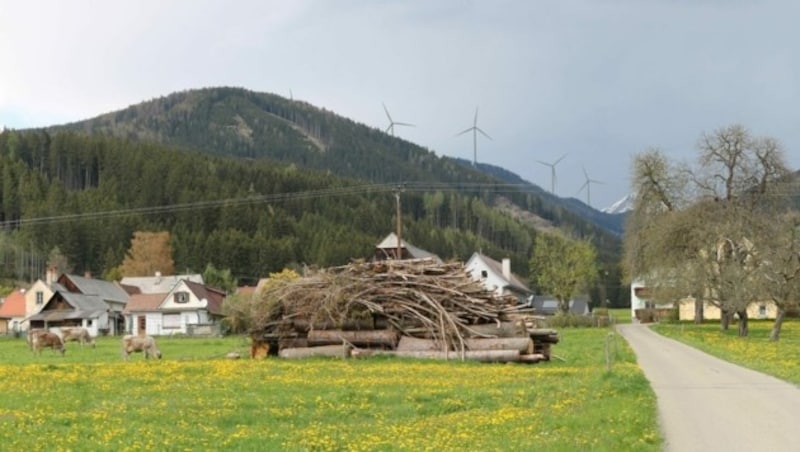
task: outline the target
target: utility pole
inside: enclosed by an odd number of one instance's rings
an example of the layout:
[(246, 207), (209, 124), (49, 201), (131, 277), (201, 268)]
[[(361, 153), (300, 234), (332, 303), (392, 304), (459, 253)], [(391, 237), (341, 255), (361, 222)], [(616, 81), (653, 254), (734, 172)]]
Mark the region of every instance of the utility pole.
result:
[(401, 217), (400, 194), (400, 190), (398, 186), (394, 192), (396, 200), (396, 214), (397, 222), (396, 226), (397, 244), (396, 259), (399, 260), (402, 258), (402, 236)]

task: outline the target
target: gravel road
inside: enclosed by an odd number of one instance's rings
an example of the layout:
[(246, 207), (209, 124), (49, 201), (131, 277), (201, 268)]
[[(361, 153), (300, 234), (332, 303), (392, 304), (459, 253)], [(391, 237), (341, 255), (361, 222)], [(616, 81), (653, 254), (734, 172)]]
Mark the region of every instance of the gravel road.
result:
[(653, 332), (645, 325), (626, 324), (617, 326), (617, 330), (628, 342), (636, 354), (640, 365), (657, 396), (659, 417), (662, 432), (666, 440), (665, 450), (677, 452), (701, 451), (705, 452), (762, 451), (778, 452), (785, 451), (800, 451), (800, 388), (792, 384), (721, 360)]

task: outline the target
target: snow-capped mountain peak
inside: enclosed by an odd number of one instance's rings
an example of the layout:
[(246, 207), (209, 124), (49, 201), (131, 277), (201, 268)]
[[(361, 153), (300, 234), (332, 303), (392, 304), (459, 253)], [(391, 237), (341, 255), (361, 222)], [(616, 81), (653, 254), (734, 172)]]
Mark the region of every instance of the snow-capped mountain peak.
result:
[(612, 214), (619, 214), (624, 213), (633, 209), (634, 205), (635, 198), (635, 194), (629, 194), (627, 195), (610, 206), (601, 210), (603, 213)]

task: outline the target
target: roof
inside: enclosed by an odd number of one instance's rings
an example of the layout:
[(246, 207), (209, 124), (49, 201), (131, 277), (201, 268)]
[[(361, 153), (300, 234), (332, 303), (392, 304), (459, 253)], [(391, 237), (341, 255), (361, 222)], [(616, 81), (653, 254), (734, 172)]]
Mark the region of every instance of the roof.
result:
[(134, 312), (148, 312), (157, 311), (167, 295), (167, 293), (158, 293), (154, 294), (132, 294), (123, 311), (124, 314), (128, 314)]
[(82, 294), (89, 295), (95, 295), (99, 297), (103, 300), (115, 301), (123, 303), (127, 302), (129, 297), (126, 291), (122, 289), (119, 285), (112, 282), (75, 275), (65, 275), (78, 289)]
[[(532, 300), (530, 304), (536, 314), (549, 315), (555, 314), (558, 310), (558, 301), (551, 296), (537, 295), (532, 297)], [(582, 315), (588, 313), (588, 300), (581, 298), (577, 298), (569, 301), (570, 312), (575, 314)]]
[(108, 306), (102, 297), (98, 295), (92, 295), (82, 294), (65, 291), (58, 291), (57, 293), (70, 305), (77, 310), (87, 311), (88, 312), (97, 311), (104, 312), (108, 310)]
[(225, 293), (223, 291), (216, 289), (207, 287), (203, 284), (190, 281), (184, 281), (184, 282), (188, 289), (200, 300), (205, 299), (207, 300), (207, 304), (206, 308), (209, 313), (218, 315), (222, 315), (222, 303), (225, 297)]
[(138, 287), (141, 293), (147, 294), (164, 293), (168, 293), (182, 280), (186, 280), (202, 284), (204, 283), (203, 279), (201, 274), (187, 274), (183, 275), (173, 275), (167, 276), (161, 275), (157, 275), (145, 277), (124, 277), (120, 282), (121, 285)]
[[(435, 258), (438, 262), (442, 262), (440, 258), (434, 254), (417, 247), (416, 247), (401, 239), (400, 241), (401, 247), (408, 252), (412, 259)], [(375, 247), (379, 249), (387, 249), (389, 250), (397, 248), (398, 236), (394, 233), (390, 233)]]
[(0, 318), (4, 318), (9, 319), (15, 317), (23, 317), (26, 315), (25, 294), (25, 289), (17, 288), (12, 291), (5, 299), (0, 308)]
[(531, 293), (531, 291), (528, 287), (518, 276), (511, 272), (510, 279), (507, 279), (503, 273), (502, 263), (480, 253), (476, 252), (470, 260), (474, 259), (480, 259), (490, 270), (507, 283), (506, 286), (521, 292)]
[(90, 319), (98, 318), (106, 310), (96, 311), (91, 311), (63, 309), (59, 309), (57, 310), (49, 310), (40, 312), (28, 318), (28, 320), (43, 320), (48, 322), (59, 321), (67, 319), (79, 319), (92, 318)]

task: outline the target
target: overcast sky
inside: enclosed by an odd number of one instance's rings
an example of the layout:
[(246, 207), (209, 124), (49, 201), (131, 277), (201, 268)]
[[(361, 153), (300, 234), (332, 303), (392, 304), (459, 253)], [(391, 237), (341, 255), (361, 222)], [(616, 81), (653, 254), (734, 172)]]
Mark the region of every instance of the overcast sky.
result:
[(800, 128), (798, 123), (800, 60), (800, 2), (793, 0), (586, 0), (456, 1), (304, 0), (36, 1), (0, 0), (0, 126), (22, 128), (76, 121), (181, 90), (213, 86), (236, 86), (298, 98), (378, 129), (389, 125), (381, 103), (385, 103), (395, 121), (414, 123), (416, 127), (396, 127), (396, 134), (439, 154), (473, 159), (472, 136), (455, 134), (471, 126), (478, 106), (478, 126), (493, 138), (478, 137), (478, 161), (502, 166), (549, 190), (551, 169), (536, 160), (551, 162), (567, 154), (557, 168), (557, 195), (585, 199), (583, 167), (592, 179), (604, 182), (591, 185), (591, 205), (602, 209), (628, 193), (631, 156), (655, 145), (681, 161), (693, 159), (699, 134), (734, 123), (745, 124), (754, 134), (774, 137), (784, 145), (790, 166), (800, 167)]

